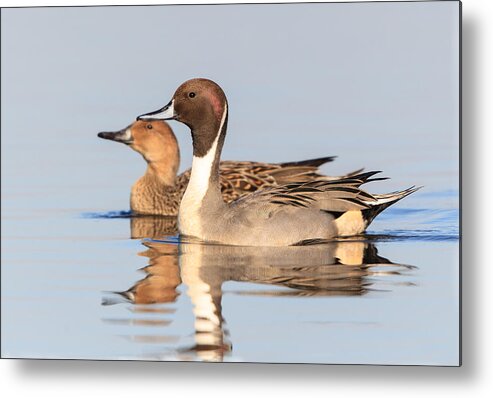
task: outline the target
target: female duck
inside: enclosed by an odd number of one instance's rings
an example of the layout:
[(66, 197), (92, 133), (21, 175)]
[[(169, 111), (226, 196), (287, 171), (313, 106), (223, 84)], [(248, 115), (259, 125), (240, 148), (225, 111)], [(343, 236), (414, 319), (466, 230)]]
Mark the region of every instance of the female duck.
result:
[(227, 204), (222, 199), (219, 178), (219, 161), (226, 133), (228, 116), (228, 103), (223, 91), (215, 82), (205, 79), (193, 79), (184, 83), (178, 88), (169, 104), (157, 111), (139, 116), (140, 120), (175, 119), (190, 127), (193, 141), (193, 160), (190, 181), (180, 205), (178, 220), (180, 234), (206, 241), (232, 245), (255, 246), (281, 246), (302, 244), (362, 233), (377, 214), (393, 203), (415, 191), (414, 188), (386, 195), (371, 195), (360, 189), (360, 185), (367, 181), (375, 172), (362, 174), (335, 181), (314, 181), (294, 183), (263, 189)]
[[(132, 212), (139, 214), (173, 216), (177, 216), (180, 202), (188, 183), (190, 176), (190, 169), (177, 176), (180, 160), (180, 154), (177, 140), (170, 126), (165, 121), (137, 121), (123, 129), (115, 132), (102, 132), (97, 135), (101, 138), (123, 143), (142, 155), (147, 163), (147, 169), (145, 175), (138, 180), (131, 189), (130, 204)], [(245, 161), (223, 161), (220, 165), (220, 176), (219, 180), (223, 199), (228, 203), (238, 198), (243, 194), (252, 192), (260, 188), (293, 182), (309, 181), (320, 178), (335, 179), (340, 177), (324, 177), (318, 173), (318, 167), (323, 164), (332, 161), (335, 157), (326, 157), (310, 160), (275, 164)]]

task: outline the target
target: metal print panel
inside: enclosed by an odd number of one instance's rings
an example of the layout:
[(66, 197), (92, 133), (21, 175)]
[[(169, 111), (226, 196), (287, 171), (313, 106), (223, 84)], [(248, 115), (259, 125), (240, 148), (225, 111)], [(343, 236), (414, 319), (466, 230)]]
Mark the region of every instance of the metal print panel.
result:
[(460, 3), (456, 1), (240, 5), (7, 8), (1, 9), (1, 127), (2, 183), (1, 348), (3, 358), (246, 362), (460, 366), (460, 233), (459, 229), (460, 73)]

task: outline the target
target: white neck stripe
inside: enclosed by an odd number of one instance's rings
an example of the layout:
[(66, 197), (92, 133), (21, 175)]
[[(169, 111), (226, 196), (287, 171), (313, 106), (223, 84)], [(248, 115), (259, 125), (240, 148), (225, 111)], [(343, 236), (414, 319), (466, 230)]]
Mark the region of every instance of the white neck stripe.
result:
[(211, 147), (205, 156), (201, 157), (193, 156), (192, 169), (190, 180), (187, 189), (192, 188), (197, 196), (199, 196), (201, 201), (205, 195), (207, 191), (212, 170), (213, 163), (216, 155), (219, 138), (224, 124), (227, 111), (227, 104), (225, 107), (222, 117), (218, 133)]
[(191, 175), (187, 188), (180, 204), (179, 219), (180, 231), (185, 234), (200, 237), (201, 229), (201, 224), (198, 213), (204, 198), (209, 188), (210, 179), (213, 165), (216, 155), (219, 138), (225, 122), (227, 111), (226, 103), (217, 135), (211, 147), (204, 157), (193, 156)]

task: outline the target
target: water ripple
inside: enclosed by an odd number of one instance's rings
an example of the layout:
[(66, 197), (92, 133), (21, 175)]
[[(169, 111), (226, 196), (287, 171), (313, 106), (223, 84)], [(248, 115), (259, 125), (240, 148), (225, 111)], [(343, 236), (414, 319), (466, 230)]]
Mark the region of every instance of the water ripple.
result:
[(110, 219), (131, 218), (136, 216), (129, 210), (125, 211), (121, 210), (119, 211), (97, 212), (89, 212), (83, 213), (81, 214), (82, 218), (99, 219)]

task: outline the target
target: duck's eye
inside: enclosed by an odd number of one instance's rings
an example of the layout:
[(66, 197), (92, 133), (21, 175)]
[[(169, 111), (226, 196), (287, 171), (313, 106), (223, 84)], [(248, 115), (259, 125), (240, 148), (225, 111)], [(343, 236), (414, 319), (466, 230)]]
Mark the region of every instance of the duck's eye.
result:
[(147, 124), (146, 128), (150, 130), (151, 129), (153, 128), (152, 124)]
[(193, 92), (191, 92), (187, 95), (191, 98), (194, 98), (196, 94)]

